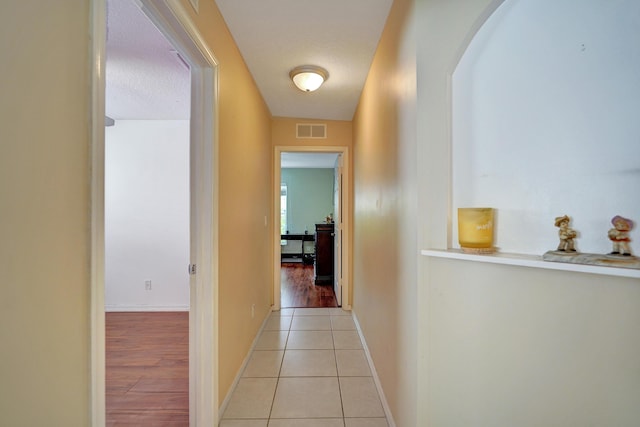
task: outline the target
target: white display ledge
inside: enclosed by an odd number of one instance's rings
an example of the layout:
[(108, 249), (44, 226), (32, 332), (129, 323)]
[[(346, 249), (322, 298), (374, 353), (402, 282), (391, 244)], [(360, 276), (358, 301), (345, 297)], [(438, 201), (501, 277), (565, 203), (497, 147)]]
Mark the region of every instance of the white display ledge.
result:
[(468, 254), (456, 249), (443, 250), (431, 249), (426, 249), (421, 251), (421, 255), (429, 257), (454, 259), (468, 261), (489, 263), (555, 270), (567, 271), (633, 278), (640, 278), (640, 270), (634, 269), (588, 265), (564, 263), (543, 261), (541, 256), (528, 255), (505, 253), (498, 253), (487, 255), (482, 255)]

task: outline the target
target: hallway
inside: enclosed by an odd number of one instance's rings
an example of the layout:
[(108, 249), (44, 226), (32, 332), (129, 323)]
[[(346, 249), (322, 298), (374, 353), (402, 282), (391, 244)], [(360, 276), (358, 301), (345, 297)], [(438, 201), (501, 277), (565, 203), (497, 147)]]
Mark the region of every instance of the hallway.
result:
[(299, 308), (287, 309), (272, 313), (258, 339), (249, 360), (224, 412), (220, 427), (388, 427), (385, 415), (363, 347), (351, 314), (339, 308)]

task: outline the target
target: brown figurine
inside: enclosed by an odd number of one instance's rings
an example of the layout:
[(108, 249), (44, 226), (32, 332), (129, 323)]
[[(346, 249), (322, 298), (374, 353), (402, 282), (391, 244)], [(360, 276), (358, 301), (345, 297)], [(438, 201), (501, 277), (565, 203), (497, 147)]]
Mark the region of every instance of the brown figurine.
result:
[(628, 233), (633, 227), (633, 221), (618, 215), (612, 218), (611, 222), (615, 228), (609, 229), (608, 236), (613, 243), (613, 250), (610, 254), (616, 255), (631, 256), (631, 251), (629, 243), (631, 240)]
[(573, 229), (569, 228), (570, 218), (566, 215), (555, 218), (555, 226), (560, 228), (558, 232), (560, 241), (558, 246), (557, 251), (566, 252), (576, 252), (573, 239), (577, 237), (577, 233)]

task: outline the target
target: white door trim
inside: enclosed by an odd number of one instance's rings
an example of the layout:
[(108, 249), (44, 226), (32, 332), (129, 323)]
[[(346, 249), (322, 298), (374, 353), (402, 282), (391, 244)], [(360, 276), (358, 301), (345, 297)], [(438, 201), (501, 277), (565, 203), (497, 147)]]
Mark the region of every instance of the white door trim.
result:
[(106, 26), (106, 0), (91, 0), (91, 23), (92, 43), (91, 61), (92, 84), (91, 103), (91, 270), (90, 274), (91, 354), (91, 386), (90, 390), (91, 408), (91, 425), (95, 427), (105, 426), (105, 346), (104, 281), (104, 221), (105, 147), (104, 143), (105, 135), (105, 82)]
[(274, 155), (274, 207), (273, 216), (274, 220), (273, 249), (274, 258), (273, 295), (273, 310), (281, 310), (281, 298), (280, 267), (281, 261), (280, 250), (280, 195), (281, 173), (281, 153), (286, 152), (313, 153), (341, 153), (343, 160), (343, 177), (342, 196), (343, 204), (342, 208), (344, 237), (342, 251), (342, 270), (343, 274), (342, 293), (342, 309), (351, 311), (350, 290), (350, 276), (349, 263), (351, 235), (351, 222), (350, 165), (349, 148), (345, 146), (275, 146)]
[[(197, 273), (191, 282), (189, 328), (190, 426), (216, 425), (218, 418), (218, 305), (217, 257), (218, 249), (218, 140), (217, 136), (218, 110), (218, 62), (197, 30), (183, 6), (177, 0), (136, 0), (142, 9), (188, 62), (191, 68), (191, 127), (190, 131), (191, 161), (191, 199), (196, 202), (192, 207), (192, 263), (197, 264)], [(101, 427), (105, 425), (105, 346), (104, 301), (104, 148), (106, 10), (106, 0), (92, 0), (92, 153), (91, 310), (91, 426)]]
[(334, 281), (333, 285), (337, 304), (342, 307), (342, 284), (344, 280), (343, 276), (342, 265), (343, 224), (344, 218), (342, 211), (344, 192), (342, 188), (343, 184), (343, 167), (344, 160), (341, 154), (336, 160), (334, 167), (334, 220), (335, 224), (334, 235), (334, 265), (335, 269), (334, 274)]

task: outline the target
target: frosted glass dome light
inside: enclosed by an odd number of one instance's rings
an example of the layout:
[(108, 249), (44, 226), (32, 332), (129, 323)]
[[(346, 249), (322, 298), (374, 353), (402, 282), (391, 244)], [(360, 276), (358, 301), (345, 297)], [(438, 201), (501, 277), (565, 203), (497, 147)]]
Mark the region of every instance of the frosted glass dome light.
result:
[(290, 76), (296, 86), (302, 91), (309, 92), (317, 90), (324, 82), (328, 77), (328, 72), (320, 67), (307, 65), (297, 67), (290, 71)]

